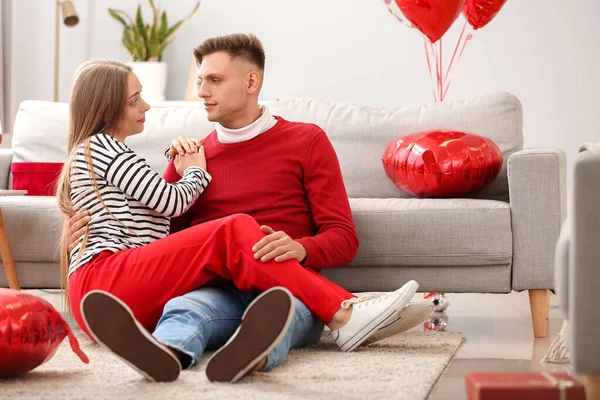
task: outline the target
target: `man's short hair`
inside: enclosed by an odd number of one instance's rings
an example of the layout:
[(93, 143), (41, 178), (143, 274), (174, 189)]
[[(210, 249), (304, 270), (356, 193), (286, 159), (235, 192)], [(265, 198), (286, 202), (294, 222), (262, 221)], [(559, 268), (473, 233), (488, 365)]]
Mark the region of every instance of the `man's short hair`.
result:
[(194, 56), (199, 67), (203, 59), (207, 55), (222, 51), (228, 52), (232, 58), (241, 58), (253, 64), (262, 71), (265, 65), (265, 54), (263, 46), (260, 40), (253, 34), (236, 33), (207, 39), (194, 49)]

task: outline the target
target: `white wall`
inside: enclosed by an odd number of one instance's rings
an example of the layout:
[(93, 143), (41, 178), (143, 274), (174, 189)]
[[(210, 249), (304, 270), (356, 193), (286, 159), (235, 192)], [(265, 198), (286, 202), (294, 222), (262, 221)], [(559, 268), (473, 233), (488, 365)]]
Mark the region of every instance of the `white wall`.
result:
[[(168, 99), (180, 99), (184, 96), (193, 47), (207, 37), (235, 32), (254, 32), (261, 38), (267, 51), (267, 67), (263, 97), (294, 96), (385, 106), (432, 102), (432, 97), (421, 37), (391, 17), (380, 0), (254, 0), (204, 0), (199, 13), (185, 26), (176, 40), (164, 53), (169, 65)], [(562, 0), (509, 0), (495, 20), (474, 35), (456, 72), (447, 100), (466, 98), (494, 91), (510, 91), (522, 99), (525, 115), (525, 147), (550, 146), (565, 149), (571, 164), (582, 141), (600, 141), (600, 117), (598, 95), (600, 91), (600, 27), (597, 23), (600, 13), (600, 2), (593, 0), (566, 1)], [(54, 8), (52, 0), (16, 0), (15, 5), (16, 90), (18, 99), (52, 99), (53, 14)], [(121, 28), (107, 13), (107, 7), (121, 8), (132, 13), (140, 2), (149, 14), (144, 0), (74, 0), (82, 20), (76, 28), (62, 27), (61, 100), (67, 101), (70, 76), (78, 64), (89, 57), (117, 58), (126, 61), (129, 55), (120, 46)], [(195, 5), (195, 0), (161, 0), (172, 22), (184, 16)], [(445, 38), (445, 54), (451, 53), (463, 21), (461, 17)]]

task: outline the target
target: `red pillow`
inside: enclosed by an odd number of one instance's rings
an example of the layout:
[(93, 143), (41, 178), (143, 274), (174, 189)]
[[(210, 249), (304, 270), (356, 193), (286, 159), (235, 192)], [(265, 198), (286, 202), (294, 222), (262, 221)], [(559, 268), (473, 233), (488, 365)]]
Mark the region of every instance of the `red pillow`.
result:
[(11, 167), (12, 173), (12, 190), (27, 190), (27, 195), (38, 196), (54, 196), (56, 192), (56, 184), (64, 163), (42, 162), (13, 162)]
[(389, 144), (382, 158), (386, 174), (400, 190), (422, 197), (461, 197), (480, 190), (495, 180), (503, 164), (503, 159), (501, 150), (494, 142), (487, 138), (478, 135), (455, 131), (439, 130), (433, 130), (408, 135), (393, 141)]

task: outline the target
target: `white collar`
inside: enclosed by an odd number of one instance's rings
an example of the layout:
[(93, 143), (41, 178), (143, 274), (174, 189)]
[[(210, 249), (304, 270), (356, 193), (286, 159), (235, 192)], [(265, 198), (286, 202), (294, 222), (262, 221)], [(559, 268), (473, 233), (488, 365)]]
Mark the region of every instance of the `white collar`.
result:
[(259, 118), (249, 125), (238, 129), (230, 129), (225, 127), (219, 123), (215, 123), (215, 128), (218, 140), (223, 143), (233, 143), (247, 141), (270, 129), (276, 124), (277, 120), (271, 113), (269, 109), (265, 104), (261, 108), (262, 114)]

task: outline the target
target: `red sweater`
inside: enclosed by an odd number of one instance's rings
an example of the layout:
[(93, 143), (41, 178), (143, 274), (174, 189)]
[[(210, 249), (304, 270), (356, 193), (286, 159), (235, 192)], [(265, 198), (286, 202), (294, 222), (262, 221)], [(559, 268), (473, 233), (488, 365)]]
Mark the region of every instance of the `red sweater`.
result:
[[(247, 141), (235, 143), (220, 143), (214, 131), (203, 140), (207, 162), (207, 168), (213, 179), (199, 199), (185, 214), (172, 220), (172, 232), (237, 213), (244, 213), (253, 216), (259, 224), (271, 226), (276, 231), (281, 230), (302, 244), (307, 250), (307, 257), (302, 265), (316, 269), (346, 265), (354, 259), (359, 245), (337, 157), (333, 148), (324, 131), (312, 124), (289, 122), (278, 116), (278, 121), (273, 128)], [(171, 162), (163, 175), (168, 182), (173, 183), (181, 179)]]

